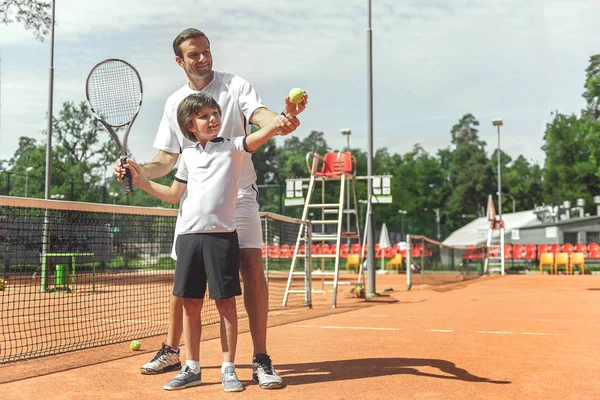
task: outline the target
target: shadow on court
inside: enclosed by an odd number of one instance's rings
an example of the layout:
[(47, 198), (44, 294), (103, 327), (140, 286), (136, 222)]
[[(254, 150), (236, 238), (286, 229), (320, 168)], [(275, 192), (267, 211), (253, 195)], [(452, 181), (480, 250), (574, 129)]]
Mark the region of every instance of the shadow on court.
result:
[[(292, 386), (312, 384), (324, 382), (342, 381), (375, 377), (398, 375), (411, 375), (442, 379), (457, 380), (468, 382), (498, 384), (510, 384), (510, 381), (498, 381), (483, 377), (476, 376), (448, 361), (436, 359), (404, 358), (369, 358), (365, 359), (357, 359), (315, 362), (296, 364), (276, 364), (277, 371), (284, 379), (284, 384)], [(422, 372), (418, 368), (426, 367), (437, 369), (439, 373)], [(249, 364), (243, 366), (250, 368)]]

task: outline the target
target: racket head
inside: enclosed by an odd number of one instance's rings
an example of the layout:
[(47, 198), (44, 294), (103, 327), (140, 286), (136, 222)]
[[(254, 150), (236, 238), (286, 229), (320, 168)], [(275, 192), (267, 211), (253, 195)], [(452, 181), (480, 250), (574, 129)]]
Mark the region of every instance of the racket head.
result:
[(91, 109), (103, 122), (115, 128), (121, 127), (131, 123), (138, 114), (143, 98), (143, 89), (141, 79), (137, 70), (129, 63), (120, 59), (107, 59), (95, 65), (91, 70), (86, 81), (86, 96)]

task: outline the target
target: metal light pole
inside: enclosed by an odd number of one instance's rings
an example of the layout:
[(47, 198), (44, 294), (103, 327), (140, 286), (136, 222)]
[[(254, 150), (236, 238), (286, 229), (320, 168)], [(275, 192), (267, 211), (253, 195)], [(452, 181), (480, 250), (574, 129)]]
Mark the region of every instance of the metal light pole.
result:
[(26, 175), (25, 190), (25, 196), (27, 199), (28, 195), (28, 175), (31, 170), (33, 170), (33, 167), (27, 167), (25, 171), (26, 171)]
[[(510, 198), (512, 202), (512, 211), (514, 214), (516, 209), (515, 206), (515, 200), (514, 196), (511, 195), (507, 193), (501, 192), (500, 191), (500, 195), (502, 195), (506, 196)], [(498, 191), (497, 194), (498, 196)]]
[[(49, 79), (48, 113), (46, 157), (45, 184), (44, 199), (48, 200), (50, 198), (51, 188), (52, 151), (52, 136), (53, 102), (54, 63), (54, 43), (55, 21), (55, 0), (51, 0), (51, 25), (50, 56)], [(48, 232), (49, 224), (48, 211), (46, 210), (44, 215), (44, 219), (42, 245), (42, 254), (45, 255), (49, 249), (49, 239)], [(41, 282), (41, 292), (46, 292), (46, 278), (45, 267), (42, 271)]]
[[(346, 232), (350, 232), (350, 191), (349, 186), (350, 188), (350, 184), (347, 180), (346, 183), (346, 206), (345, 208), (347, 213), (346, 216), (347, 223)], [(346, 129), (342, 129), (339, 131), (343, 134), (342, 135), (346, 136), (347, 142), (347, 146), (346, 148), (347, 152), (350, 152), (350, 144), (349, 139), (350, 141), (351, 130), (347, 128)], [(347, 242), (347, 243), (349, 247), (350, 240), (348, 237)]]
[(372, 297), (376, 296), (376, 280), (375, 265), (374, 236), (375, 232), (374, 213), (372, 205), (373, 185), (372, 179), (373, 173), (373, 85), (372, 62), (372, 41), (371, 18), (371, 0), (368, 0), (368, 17), (367, 40), (367, 52), (368, 58), (367, 62), (368, 78), (368, 152), (367, 163), (368, 201), (370, 202), (369, 221), (367, 240), (367, 262), (368, 274), (367, 297)]
[(498, 196), (498, 215), (500, 226), (500, 253), (501, 275), (505, 275), (504, 262), (504, 229), (502, 217), (501, 176), (501, 151), (500, 132), (500, 128), (503, 124), (502, 118), (496, 118), (492, 120), (492, 125), (497, 127), (498, 138), (497, 161), (497, 174), (498, 188), (497, 192)]
[(397, 211), (401, 216), (401, 235), (403, 241), (404, 239), (404, 214), (405, 216), (407, 214), (407, 210), (401, 210), (403, 209)]
[(50, 57), (49, 80), (48, 116), (47, 133), (46, 161), (45, 182), (45, 199), (50, 198), (52, 159), (52, 133), (53, 125), (52, 127), (53, 111), (53, 93), (54, 71), (54, 38), (55, 4), (55, 0), (52, 0), (51, 13), (51, 24)]

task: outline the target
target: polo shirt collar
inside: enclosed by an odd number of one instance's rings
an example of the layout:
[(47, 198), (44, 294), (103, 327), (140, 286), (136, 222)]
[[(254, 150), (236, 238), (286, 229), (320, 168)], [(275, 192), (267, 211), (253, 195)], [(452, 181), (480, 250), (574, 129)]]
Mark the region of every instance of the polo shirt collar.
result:
[[(224, 141), (225, 139), (222, 137), (217, 137), (207, 142), (210, 143), (219, 143)], [(202, 147), (199, 142), (196, 142), (195, 148), (199, 150), (203, 148)]]

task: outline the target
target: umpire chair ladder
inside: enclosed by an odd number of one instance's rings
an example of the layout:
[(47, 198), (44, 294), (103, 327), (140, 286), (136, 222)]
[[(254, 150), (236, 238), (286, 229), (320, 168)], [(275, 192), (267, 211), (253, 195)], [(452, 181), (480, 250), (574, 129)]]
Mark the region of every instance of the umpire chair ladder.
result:
[[(360, 275), (356, 282), (340, 281), (339, 276), (340, 257), (342, 241), (355, 239), (361, 247), (358, 210), (355, 184), (356, 160), (350, 152), (331, 152), (321, 156), (317, 153), (307, 153), (306, 158), (307, 167), (310, 173), (310, 180), (301, 219), (308, 220), (312, 210), (321, 210), (321, 215), (320, 219), (311, 220), (312, 232), (312, 243), (321, 243), (321, 250), (327, 242), (335, 242), (335, 251), (325, 252), (312, 251), (312, 258), (321, 258), (321, 270), (312, 271), (311, 276), (321, 276), (322, 290), (312, 289), (313, 293), (325, 293), (325, 285), (333, 284), (333, 294), (332, 307), (336, 308), (338, 284), (360, 284)], [(303, 257), (301, 246), (302, 230), (306, 228), (302, 225), (299, 230), (296, 245), (294, 250), (283, 302), (285, 307), (289, 293), (304, 293), (305, 289), (291, 290), (294, 275), (305, 275), (305, 272), (295, 271), (298, 257)], [(339, 188), (338, 203), (326, 203), (326, 183), (332, 183)], [(346, 215), (354, 216), (355, 226), (355, 231), (343, 231), (344, 219)], [(311, 202), (317, 183), (321, 183), (321, 197), (320, 202)], [(334, 271), (325, 271), (325, 259), (334, 259)], [(347, 185), (350, 185), (351, 194), (349, 204), (345, 204)], [(359, 265), (357, 274), (361, 274), (363, 269)], [(328, 229), (329, 226), (334, 226), (335, 230)], [(327, 276), (333, 280), (325, 280)], [(347, 252), (350, 253), (350, 245)], [(318, 247), (313, 247), (314, 251)]]

